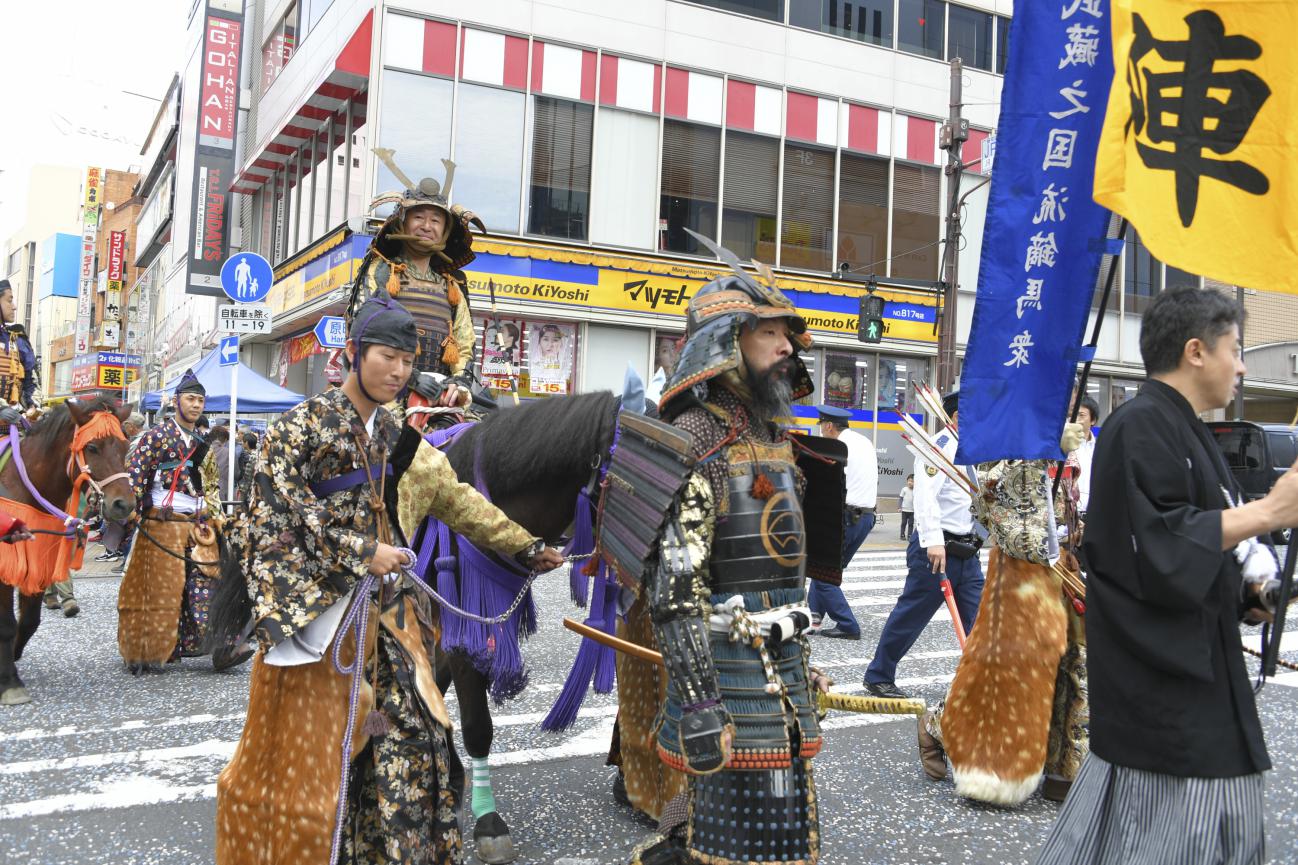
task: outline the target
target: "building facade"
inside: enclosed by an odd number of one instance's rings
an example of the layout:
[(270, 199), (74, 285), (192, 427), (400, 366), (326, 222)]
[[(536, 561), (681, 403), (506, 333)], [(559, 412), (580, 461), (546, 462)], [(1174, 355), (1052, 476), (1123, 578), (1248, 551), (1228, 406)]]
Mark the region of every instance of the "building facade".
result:
[[(962, 216), (957, 323), (961, 347), (971, 318), (990, 168), (1013, 7), (1005, 0), (679, 0), (453, 3), (448, 0), (247, 0), (237, 38), (241, 80), (228, 247), (262, 253), (275, 267), (273, 332), (245, 339), (242, 359), (300, 393), (319, 391), (339, 364), (310, 334), (322, 314), (337, 314), (379, 217), (366, 209), (374, 194), (403, 185), (372, 148), (387, 148), (404, 176), (445, 180), (444, 157), (456, 163), (451, 199), (476, 212), (489, 227), (467, 272), (484, 378), (506, 401), (619, 386), (628, 363), (647, 379), (672, 367), (690, 295), (721, 268), (685, 228), (770, 265), (810, 323), (818, 344), (810, 359), (819, 399), (853, 409), (855, 424), (877, 440), (885, 495), (902, 485), (910, 462), (901, 445), (895, 414), (913, 410), (910, 382), (934, 377), (938, 283), (944, 264), (944, 216), (952, 190), (940, 133), (949, 108), (952, 57), (963, 59), (963, 112), (970, 125), (959, 189)], [(192, 53), (150, 135), (140, 191), (149, 238), (136, 243), (145, 353), (169, 374), (213, 343), (216, 300), (196, 295), (184, 261), (207, 203), (194, 194), (203, 119), (197, 95), (211, 78), (201, 28), (191, 24)], [(1133, 394), (1142, 376), (1138, 347), (1140, 313), (1158, 290), (1201, 280), (1153, 259), (1134, 235), (1127, 240), (1089, 388), (1106, 414)], [(1247, 405), (1271, 415), (1298, 404), (1298, 382), (1249, 380)], [(860, 298), (873, 288), (885, 299), (886, 330), (879, 346), (865, 346), (856, 339)], [(1258, 294), (1247, 299), (1256, 320), (1298, 315), (1294, 299)], [(1268, 344), (1287, 338), (1258, 329)]]

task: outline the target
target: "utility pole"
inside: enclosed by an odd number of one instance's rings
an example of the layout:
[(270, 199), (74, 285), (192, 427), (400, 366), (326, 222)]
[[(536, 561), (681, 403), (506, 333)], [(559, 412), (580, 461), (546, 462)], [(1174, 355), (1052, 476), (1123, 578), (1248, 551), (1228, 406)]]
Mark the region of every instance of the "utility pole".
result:
[[(1240, 378), (1236, 392), (1234, 402), (1234, 413), (1236, 421), (1243, 421), (1245, 412), (1244, 377)], [(1245, 306), (1245, 289), (1241, 286), (1236, 286), (1236, 301), (1241, 311)], [(1241, 353), (1244, 349), (1245, 329), (1245, 323), (1242, 318), (1239, 324), (1239, 334)]]
[(956, 359), (958, 280), (958, 251), (961, 233), (959, 208), (960, 180), (963, 172), (962, 146), (968, 137), (968, 122), (962, 116), (962, 81), (963, 65), (960, 57), (950, 60), (951, 71), (949, 117), (941, 130), (940, 147), (947, 152), (946, 175), (948, 179), (948, 205), (941, 280), (938, 284), (940, 299), (938, 314), (938, 349), (936, 379), (939, 390), (945, 394), (956, 381)]

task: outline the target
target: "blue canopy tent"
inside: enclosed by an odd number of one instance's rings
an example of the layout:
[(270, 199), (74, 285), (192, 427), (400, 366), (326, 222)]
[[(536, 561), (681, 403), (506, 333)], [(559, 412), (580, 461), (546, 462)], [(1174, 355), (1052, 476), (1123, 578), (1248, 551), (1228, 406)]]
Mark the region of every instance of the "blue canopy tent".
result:
[[(275, 413), (287, 411), (304, 400), (303, 396), (273, 383), (244, 364), (239, 364), (238, 395), (238, 410), (241, 415), (247, 413)], [(193, 367), (194, 373), (207, 391), (205, 411), (209, 413), (229, 412), (230, 407), (231, 380), (235, 366), (220, 366), (218, 352), (214, 349)], [(172, 395), (184, 371), (158, 390), (146, 393), (141, 401), (141, 411), (158, 411), (166, 397)]]

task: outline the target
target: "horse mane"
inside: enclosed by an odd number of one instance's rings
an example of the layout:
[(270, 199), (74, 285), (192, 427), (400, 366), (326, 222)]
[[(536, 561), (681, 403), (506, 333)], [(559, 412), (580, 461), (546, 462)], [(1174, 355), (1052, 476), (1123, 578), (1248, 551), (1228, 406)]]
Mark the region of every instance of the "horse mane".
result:
[(471, 483), (475, 481), (475, 455), (480, 452), (485, 484), (492, 498), (497, 500), (540, 485), (565, 479), (584, 482), (596, 455), (604, 456), (612, 441), (618, 397), (607, 390), (585, 394), (530, 401), (517, 407), (499, 410), (468, 429), (446, 453), (461, 481)]
[[(53, 449), (62, 436), (67, 433), (71, 442), (71, 432), (75, 426), (66, 402), (58, 405), (39, 419), (24, 436), (24, 446)], [(78, 401), (78, 405), (90, 413), (101, 411), (115, 412), (118, 407), (117, 399), (101, 395)]]

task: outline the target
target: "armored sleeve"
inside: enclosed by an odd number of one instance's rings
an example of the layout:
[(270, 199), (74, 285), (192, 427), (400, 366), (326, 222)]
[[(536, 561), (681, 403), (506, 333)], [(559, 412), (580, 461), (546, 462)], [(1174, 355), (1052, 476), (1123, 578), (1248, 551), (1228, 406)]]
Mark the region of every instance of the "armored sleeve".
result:
[(451, 374), (456, 377), (467, 377), (465, 373), (472, 374), (474, 363), (475, 333), (467, 296), (467, 285), (449, 274), (446, 280), (459, 282), (461, 301), (453, 307), (451, 332), (459, 352), (459, 358), (451, 367)]
[(714, 709), (723, 725), (731, 722), (719, 703), (720, 693), (709, 643), (707, 618), (711, 611), (705, 575), (714, 532), (715, 514), (711, 486), (697, 471), (690, 478), (684, 491), (678, 498), (660, 544), (660, 561), (649, 590), (650, 613), (669, 679), (680, 693), (685, 712)]

